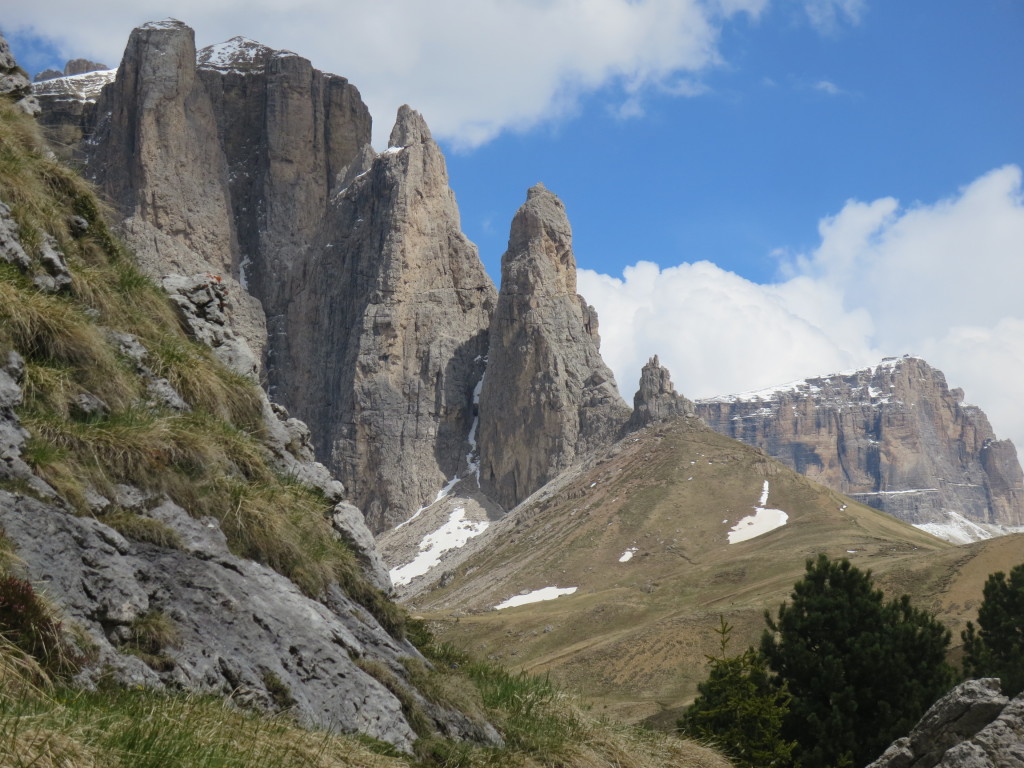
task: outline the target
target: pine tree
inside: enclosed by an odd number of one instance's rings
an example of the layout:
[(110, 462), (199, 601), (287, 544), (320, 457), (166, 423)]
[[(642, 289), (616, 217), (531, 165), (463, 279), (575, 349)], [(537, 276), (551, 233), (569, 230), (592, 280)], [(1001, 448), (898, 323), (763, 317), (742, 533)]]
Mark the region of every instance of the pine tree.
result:
[(971, 621), (961, 636), (964, 643), (964, 671), (970, 677), (1000, 677), (1004, 694), (1014, 696), (1024, 690), (1024, 562), (1011, 570), (1008, 580), (1003, 571), (990, 574), (983, 588), (983, 601), (978, 613), (978, 631)]
[(783, 720), (788, 711), (789, 695), (785, 687), (779, 688), (771, 683), (765, 659), (759, 651), (749, 648), (738, 656), (726, 655), (732, 627), (720, 616), (720, 626), (716, 631), (720, 638), (720, 656), (707, 656), (710, 665), (709, 678), (698, 686), (699, 695), (678, 724), (680, 729), (691, 737), (712, 742), (729, 755), (736, 765), (746, 768), (789, 767), (794, 744), (783, 739), (780, 734)]
[(802, 768), (822, 768), (844, 764), (863, 764), (878, 756), (895, 737), (907, 733), (931, 704), (950, 687), (955, 676), (945, 660), (951, 634), (927, 612), (913, 608), (906, 596), (886, 603), (880, 590), (874, 590), (869, 572), (862, 572), (845, 560), (833, 561), (821, 554), (816, 561), (809, 559), (805, 576), (794, 587), (790, 602), (780, 606), (776, 620), (766, 613), (768, 628), (762, 637), (761, 650), (775, 675), (775, 683), (787, 686), (793, 700), (782, 730), (783, 737), (797, 741), (794, 757)]

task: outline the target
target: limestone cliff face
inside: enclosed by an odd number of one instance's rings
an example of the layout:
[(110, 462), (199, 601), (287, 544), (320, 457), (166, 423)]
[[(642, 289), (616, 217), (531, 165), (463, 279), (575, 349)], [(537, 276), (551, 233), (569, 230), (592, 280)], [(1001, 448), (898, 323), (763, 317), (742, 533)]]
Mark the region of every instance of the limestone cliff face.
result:
[(512, 223), (508, 248), (502, 259), (501, 289), (490, 333), (488, 362), (479, 404), (482, 489), (508, 509), (516, 505), (584, 453), (613, 439), (629, 417), (629, 409), (620, 396), (612, 372), (601, 359), (596, 313), (576, 291), (576, 266), (571, 244), (571, 230), (563, 203), (540, 183), (529, 190), (526, 203), (517, 212)]
[(906, 357), (884, 361), (881, 365), (860, 371), (812, 379), (762, 392), (698, 401), (697, 412), (714, 430), (759, 447), (802, 473), (861, 501), (914, 524), (945, 522), (951, 512), (976, 522), (1012, 526), (1024, 525), (1024, 480), (1014, 446), (1009, 440), (997, 441), (987, 418), (979, 408), (963, 404), (963, 391), (948, 388), (943, 374), (919, 358)]
[(307, 59), (288, 51), (278, 51), (241, 37), (199, 50), (197, 75), (211, 101), (220, 147), (227, 167), (232, 216), (237, 232), (240, 261), (236, 268), (247, 290), (262, 301), (269, 319), (282, 314), (289, 297), (282, 294), (283, 276), (292, 262), (300, 260), (328, 216), (329, 198), (337, 177), (370, 142), (371, 118), (356, 88), (344, 78), (316, 70)]
[[(68, 139), (81, 131), (81, 141), (74, 153), (121, 214), (123, 232), (145, 272), (156, 279), (166, 274), (214, 273), (226, 280), (232, 300), (229, 310), (232, 322), (258, 355), (265, 346), (266, 330), (260, 303), (242, 289), (239, 282), (241, 257), (228, 184), (229, 169), (218, 139), (218, 127), (211, 100), (196, 71), (196, 53), (193, 30), (180, 22), (170, 20), (148, 24), (133, 30), (113, 81), (97, 91), (95, 85), (81, 90), (77, 100), (68, 96), (66, 84), (76, 82), (75, 77), (45, 81), (38, 90), (44, 106), (44, 123), (59, 131), (62, 119), (72, 126), (62, 134)], [(96, 97), (95, 108), (72, 109), (69, 105), (85, 102)], [(101, 79), (100, 73), (76, 76), (83, 81)]]
[[(496, 293), (479, 260), (475, 246), (462, 235), (457, 207), (448, 182), (443, 156), (419, 113), (402, 107), (387, 149), (362, 170), (358, 166), (344, 176), (352, 180), (335, 195), (322, 233), (303, 262), (295, 264), (287, 279), (290, 300), (270, 371), (271, 391), (301, 418), (317, 423), (316, 444), (319, 455), (331, 456), (354, 500), (362, 507), (373, 530), (380, 531), (400, 523), (433, 497), (459, 469), (468, 451), (467, 439), (473, 422), (473, 391), (481, 376)], [(320, 364), (324, 348), (332, 350), (332, 364)]]
[(273, 398), (309, 423), (318, 454), (329, 461), (377, 531), (401, 521), (434, 496), (460, 467), (473, 417), (473, 390), (481, 375), (488, 323), (497, 295), (472, 245), (462, 234), (442, 155), (421, 118), (408, 108), (401, 112), (390, 149), (378, 158), (370, 146), (371, 119), (357, 89), (344, 78), (317, 71), (305, 58), (239, 37), (196, 52), (191, 28), (168, 20), (134, 30), (114, 81), (87, 89), (70, 76), (38, 84), (50, 129), (78, 139), (76, 154), (124, 216), (123, 229), (151, 275), (213, 273), (225, 280), (230, 325), (253, 349)]
[(679, 416), (695, 416), (694, 403), (676, 392), (667, 368), (661, 365), (658, 356), (654, 355), (642, 369), (639, 388), (634, 397), (634, 407), (626, 428), (630, 431), (642, 428), (648, 424), (673, 418)]

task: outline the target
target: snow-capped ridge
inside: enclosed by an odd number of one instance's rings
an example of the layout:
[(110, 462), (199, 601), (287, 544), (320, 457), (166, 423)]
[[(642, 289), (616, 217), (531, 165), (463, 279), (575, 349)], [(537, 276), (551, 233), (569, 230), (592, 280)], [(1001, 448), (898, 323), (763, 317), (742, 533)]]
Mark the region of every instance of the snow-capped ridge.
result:
[(877, 364), (855, 369), (850, 369), (828, 374), (824, 376), (810, 377), (756, 390), (699, 399), (697, 403), (723, 403), (764, 401), (771, 402), (778, 401), (782, 395), (789, 393), (817, 396), (826, 391), (829, 386), (840, 388), (846, 393), (862, 387), (867, 400), (882, 403), (889, 402), (889, 394), (866, 383), (860, 384), (859, 379), (869, 379), (882, 371), (895, 371), (905, 360), (920, 359), (912, 355), (905, 355), (901, 357), (885, 357)]
[(49, 96), (68, 101), (95, 102), (98, 98), (104, 86), (113, 82), (116, 76), (117, 69), (109, 69), (90, 72), (82, 74), (58, 77), (34, 83), (32, 87), (33, 94)]
[(243, 36), (235, 36), (226, 41), (208, 46), (197, 51), (197, 64), (198, 68), (227, 72), (231, 71), (244, 73), (255, 68), (261, 68), (269, 58), (299, 56), (290, 50), (275, 50), (259, 42)]

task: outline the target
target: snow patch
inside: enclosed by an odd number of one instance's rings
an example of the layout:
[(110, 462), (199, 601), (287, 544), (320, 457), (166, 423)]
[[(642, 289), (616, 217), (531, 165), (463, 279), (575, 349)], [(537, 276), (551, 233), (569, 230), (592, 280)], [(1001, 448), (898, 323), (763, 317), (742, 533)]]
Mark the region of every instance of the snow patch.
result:
[(762, 492), (758, 504), (755, 508), (755, 514), (741, 518), (728, 532), (727, 537), (730, 544), (746, 541), (760, 536), (786, 524), (788, 520), (788, 514), (782, 510), (766, 508), (769, 492), (769, 481), (764, 481)]
[(631, 547), (624, 551), (618, 560), (618, 562), (622, 563), (630, 561), (637, 550), (637, 547)]
[(560, 596), (573, 594), (577, 591), (577, 587), (560, 588), (551, 586), (539, 589), (528, 593), (515, 596), (504, 601), (494, 606), (494, 610), (500, 610), (506, 608), (555, 599)]
[(443, 553), (464, 546), (470, 539), (483, 533), (489, 526), (489, 521), (475, 521), (465, 520), (465, 507), (455, 507), (446, 523), (437, 530), (424, 536), (419, 545), (419, 552), (412, 561), (404, 565), (391, 569), (390, 574), (393, 583), (397, 586), (403, 586), (410, 583), (415, 578), (423, 575), (439, 564)]
[(957, 512), (945, 511), (947, 521), (943, 523), (936, 523), (914, 524), (917, 528), (954, 544), (965, 544), (1010, 534), (1019, 533), (1024, 533), (1024, 526), (1008, 526), (993, 524), (983, 524), (975, 523)]
[(397, 154), (407, 148), (403, 146), (394, 146), (386, 149), (381, 154), (386, 155)]

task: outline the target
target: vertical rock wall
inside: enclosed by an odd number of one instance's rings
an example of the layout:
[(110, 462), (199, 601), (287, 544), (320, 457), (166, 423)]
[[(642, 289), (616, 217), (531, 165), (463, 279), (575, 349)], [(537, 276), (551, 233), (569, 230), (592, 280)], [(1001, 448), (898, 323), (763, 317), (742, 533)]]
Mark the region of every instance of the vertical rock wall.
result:
[(472, 244), (463, 236), (443, 157), (421, 117), (407, 108), (400, 113), (391, 148), (377, 158), (369, 145), (372, 120), (355, 87), (342, 77), (319, 72), (300, 56), (239, 38), (195, 52), (193, 31), (178, 21), (150, 23), (133, 32), (114, 82), (101, 90), (94, 108), (68, 109), (67, 78), (45, 82), (49, 126), (64, 136), (81, 136), (76, 153), (124, 218), (124, 230), (150, 275), (216, 273), (227, 282), (232, 326), (265, 361), (264, 375), (272, 396), (310, 424), (318, 455), (329, 461), (377, 531), (400, 522), (433, 497), (460, 467), (473, 417), (473, 390), (482, 374), (489, 322), (496, 295)]
[[(318, 454), (331, 456), (354, 500), (363, 508), (372, 529), (380, 531), (400, 523), (433, 497), (459, 469), (467, 450), (467, 439), (473, 420), (472, 392), (483, 371), (488, 326), (497, 294), (473, 246), (460, 231), (459, 214), (448, 181), (443, 157), (420, 114), (403, 106), (391, 136), (390, 147), (334, 197), (329, 218), (308, 260), (295, 266), (288, 279), (290, 301), (271, 374), (271, 387), (295, 413), (310, 421), (316, 413)], [(323, 348), (332, 350), (332, 365), (320, 365)]]
[(620, 396), (612, 373), (600, 356), (596, 313), (576, 291), (576, 266), (571, 244), (571, 229), (562, 202), (540, 183), (529, 190), (528, 197), (512, 222), (508, 249), (503, 256), (501, 289), (491, 329), (487, 370), (480, 398), (481, 483), (485, 492), (510, 509), (590, 449), (612, 441), (629, 417), (629, 409)]

